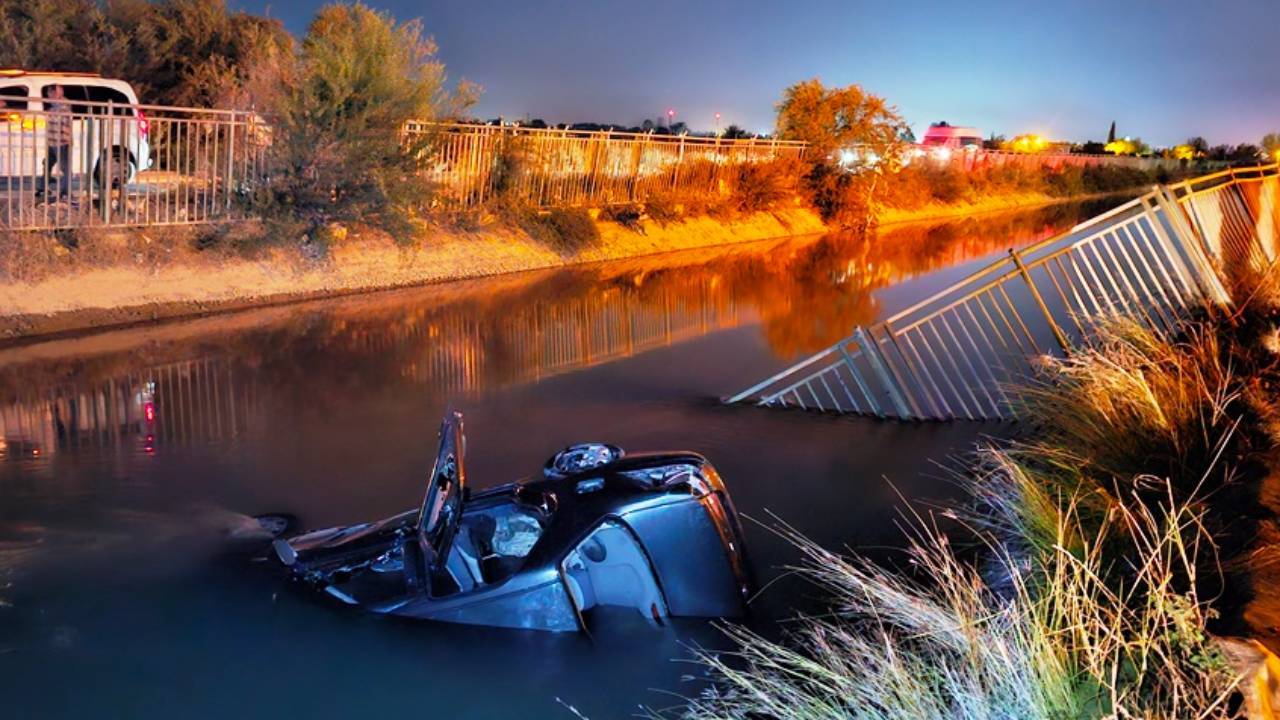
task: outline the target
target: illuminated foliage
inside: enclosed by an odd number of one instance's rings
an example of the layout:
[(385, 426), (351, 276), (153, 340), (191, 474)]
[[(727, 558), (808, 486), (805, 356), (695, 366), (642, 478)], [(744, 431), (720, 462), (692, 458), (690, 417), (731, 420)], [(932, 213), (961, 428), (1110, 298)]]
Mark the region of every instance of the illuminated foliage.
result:
[(144, 103), (175, 105), (213, 106), (224, 103), (250, 81), (250, 73), (258, 56), (291, 52), (292, 40), (278, 20), (229, 10), (223, 0), (118, 0), (114, 2), (94, 2), (90, 0), (0, 0), (0, 65), (50, 70), (89, 71), (130, 80)]
[(1125, 137), (1117, 139), (1107, 143), (1104, 148), (1104, 151), (1115, 155), (1132, 156), (1149, 154), (1150, 148), (1141, 139)]
[(1002, 144), (1002, 149), (1009, 152), (1024, 153), (1040, 153), (1049, 150), (1052, 144), (1048, 139), (1036, 134), (1025, 134), (1017, 136), (1010, 140), (1006, 141)]
[(909, 131), (902, 117), (882, 97), (866, 92), (856, 84), (841, 88), (826, 88), (817, 78), (797, 83), (787, 88), (777, 108), (777, 131), (780, 138), (809, 142), (815, 158), (828, 158), (841, 149), (860, 147), (882, 158), (895, 157), (900, 154), (904, 144), (901, 138)]
[(1263, 151), (1269, 160), (1275, 161), (1280, 160), (1280, 133), (1272, 132), (1263, 136), (1261, 143)]

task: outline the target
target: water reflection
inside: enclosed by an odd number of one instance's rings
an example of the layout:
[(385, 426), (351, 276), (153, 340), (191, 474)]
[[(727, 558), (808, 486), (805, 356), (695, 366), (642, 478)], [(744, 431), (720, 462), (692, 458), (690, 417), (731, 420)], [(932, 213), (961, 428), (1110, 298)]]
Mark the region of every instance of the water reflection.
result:
[(87, 445), (130, 447), (149, 454), (162, 445), (219, 442), (250, 430), (266, 393), (322, 410), (327, 398), (297, 379), (317, 371), (329, 378), (329, 392), (372, 393), (392, 387), (415, 387), (441, 399), (475, 395), (626, 357), (735, 326), (758, 322), (772, 352), (783, 358), (820, 349), (890, 310), (875, 291), (944, 268), (952, 268), (1054, 234), (1098, 210), (1095, 206), (1063, 205), (1033, 212), (886, 229), (872, 235), (846, 234), (794, 239), (660, 256), (619, 263), (327, 301), (0, 350), (0, 456), (36, 458)]

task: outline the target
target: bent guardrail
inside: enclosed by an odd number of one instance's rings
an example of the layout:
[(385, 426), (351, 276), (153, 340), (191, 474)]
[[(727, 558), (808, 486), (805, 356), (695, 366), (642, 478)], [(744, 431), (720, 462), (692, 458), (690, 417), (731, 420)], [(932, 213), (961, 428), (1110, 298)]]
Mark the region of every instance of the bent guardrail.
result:
[(1276, 164), (1244, 170), (1230, 170), (1155, 189), (1057, 236), (1009, 254), (953, 285), (872, 326), (855, 329), (848, 338), (726, 399), (730, 403), (753, 400), (760, 405), (911, 419), (1009, 419), (1016, 413), (1009, 394), (1017, 379), (1032, 373), (1037, 355), (1060, 354), (1095, 340), (1097, 323), (1113, 315), (1129, 316), (1161, 335), (1175, 334), (1197, 306), (1231, 302), (1219, 272), (1226, 263), (1273, 264), (1280, 232), (1280, 179)]

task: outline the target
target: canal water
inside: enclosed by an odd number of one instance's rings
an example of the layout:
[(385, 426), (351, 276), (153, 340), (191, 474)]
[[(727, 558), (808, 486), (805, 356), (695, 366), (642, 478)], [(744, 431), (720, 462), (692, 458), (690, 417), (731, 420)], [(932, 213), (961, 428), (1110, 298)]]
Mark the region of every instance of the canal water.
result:
[(337, 718), (410, 713), (417, 717), (574, 717), (568, 706), (592, 718), (624, 717), (699, 689), (690, 647), (725, 647), (712, 622), (679, 619), (659, 631), (627, 613), (595, 623), (590, 634), (562, 635), (397, 621), (360, 615), (292, 590), (268, 567), (228, 552), (227, 532), (255, 513), (288, 511), (312, 528), (381, 518), (418, 505), (441, 414), (450, 405), (466, 414), (468, 483), (479, 489), (536, 472), (550, 454), (569, 443), (600, 439), (631, 449), (693, 449), (713, 460), (747, 522), (748, 553), (763, 586), (746, 621), (771, 636), (794, 611), (820, 601), (820, 592), (779, 570), (797, 556), (768, 526), (783, 521), (829, 547), (851, 547), (891, 561), (902, 540), (897, 523), (908, 503), (923, 509), (956, 494), (940, 465), (998, 426), (973, 424), (901, 424), (721, 405), (717, 400), (957, 279), (1009, 248), (1049, 236), (1106, 207), (1069, 205), (1005, 216), (882, 230), (877, 235), (798, 238), (265, 309), (0, 349), (0, 718)]

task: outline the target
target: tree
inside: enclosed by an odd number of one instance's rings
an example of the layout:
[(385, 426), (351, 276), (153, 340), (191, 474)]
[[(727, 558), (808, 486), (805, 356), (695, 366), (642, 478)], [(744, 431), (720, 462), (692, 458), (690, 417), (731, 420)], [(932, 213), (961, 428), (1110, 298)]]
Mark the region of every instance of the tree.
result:
[(736, 124), (729, 124), (724, 130), (721, 136), (726, 139), (742, 139), (751, 137), (753, 135)]
[(1227, 159), (1236, 164), (1252, 164), (1258, 162), (1263, 151), (1258, 146), (1247, 143), (1243, 143), (1233, 147)]
[(902, 132), (908, 128), (898, 112), (881, 97), (865, 92), (858, 84), (840, 88), (825, 88), (817, 78), (788, 86), (777, 108), (777, 134), (782, 139), (806, 141), (810, 146), (810, 157), (827, 159), (839, 150), (856, 146), (870, 151), (882, 159), (897, 158), (903, 149)]
[(873, 196), (880, 174), (901, 168), (907, 146), (902, 139), (907, 126), (897, 111), (882, 98), (853, 85), (843, 88), (825, 88), (817, 78), (788, 86), (778, 107), (777, 134), (781, 139), (805, 141), (810, 144), (805, 157), (809, 167), (805, 174), (805, 182), (813, 204), (829, 223), (851, 226), (866, 225), (872, 216)]
[(241, 92), (264, 55), (290, 55), (293, 42), (279, 21), (228, 10), (223, 0), (114, 0), (106, 3), (89, 0), (0, 0), (0, 64), (32, 69), (93, 72), (130, 81), (143, 103), (205, 107), (244, 98)]
[(1209, 151), (1209, 146), (1204, 137), (1196, 136), (1187, 139), (1185, 143), (1192, 151), (1196, 157), (1202, 157)]
[(1107, 138), (1107, 145), (1116, 141), (1116, 124), (1114, 120), (1111, 123)]
[(1273, 132), (1264, 135), (1261, 141), (1261, 146), (1269, 161), (1276, 161), (1280, 160), (1280, 133)]
[(1150, 147), (1139, 138), (1124, 137), (1107, 143), (1104, 150), (1115, 155), (1128, 155), (1130, 156), (1150, 154)]
[(280, 138), (280, 168), (270, 203), (312, 230), (334, 220), (368, 222), (397, 232), (397, 238), (408, 238), (412, 223), (430, 203), (430, 185), (418, 170), (422, 156), (431, 150), (429, 133), (405, 137), (402, 132), (407, 120), (436, 120), (455, 115), (472, 102), (476, 89), (464, 83), (453, 93), (446, 88), (444, 66), (435, 58), (436, 45), (424, 35), (419, 21), (397, 23), (393, 17), (358, 4), (332, 4), (321, 9), (312, 22), (297, 57), (296, 79), (273, 112)]

